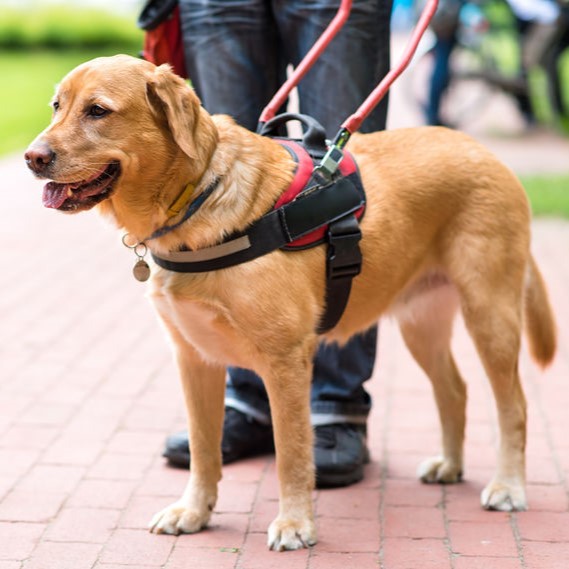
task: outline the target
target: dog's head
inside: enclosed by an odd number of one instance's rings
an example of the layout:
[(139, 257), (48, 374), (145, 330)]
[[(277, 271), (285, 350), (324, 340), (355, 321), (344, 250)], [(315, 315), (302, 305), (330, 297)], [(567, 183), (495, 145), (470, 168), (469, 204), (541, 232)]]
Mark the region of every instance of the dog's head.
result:
[(25, 154), (27, 165), (38, 178), (50, 180), (44, 187), (43, 202), (45, 206), (68, 212), (79, 212), (101, 204), (105, 213), (115, 213), (130, 206), (148, 209), (157, 205), (166, 185), (185, 183), (203, 174), (215, 147), (217, 135), (214, 125), (190, 87), (167, 66), (158, 67), (136, 58), (121, 55), (108, 58), (98, 58), (81, 65), (69, 73), (61, 82), (52, 101), (53, 115), (51, 123), (31, 144)]

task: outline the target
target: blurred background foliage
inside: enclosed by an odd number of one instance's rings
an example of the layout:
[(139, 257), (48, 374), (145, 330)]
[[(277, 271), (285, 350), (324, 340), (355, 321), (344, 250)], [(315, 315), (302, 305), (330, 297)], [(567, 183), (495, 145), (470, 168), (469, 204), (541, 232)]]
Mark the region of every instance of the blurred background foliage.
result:
[(108, 9), (77, 5), (73, 7), (67, 4), (40, 4), (31, 9), (24, 4), (0, 8), (0, 50), (36, 50), (105, 49), (116, 48), (136, 53), (142, 43), (143, 33), (136, 26), (136, 13), (129, 14), (112, 12)]
[(8, 3), (4, 0), (0, 0), (0, 72), (3, 79), (0, 91), (0, 156), (23, 149), (50, 120), (51, 110), (48, 104), (53, 94), (55, 86), (65, 74), (79, 64), (95, 57), (123, 53), (137, 56), (143, 46), (143, 32), (137, 28), (136, 23), (141, 2), (114, 1), (115, 9), (110, 2), (101, 0), (98, 7), (86, 2), (55, 3), (39, 0), (24, 0)]

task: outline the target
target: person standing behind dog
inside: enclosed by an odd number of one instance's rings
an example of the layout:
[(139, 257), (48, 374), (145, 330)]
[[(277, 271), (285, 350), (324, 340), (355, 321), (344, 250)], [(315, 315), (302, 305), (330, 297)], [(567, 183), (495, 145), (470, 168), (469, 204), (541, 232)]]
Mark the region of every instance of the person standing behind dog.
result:
[[(230, 114), (240, 125), (255, 131), (262, 111), (285, 80), (287, 64), (297, 65), (320, 36), (337, 12), (341, 0), (179, 0), (186, 67), (193, 86), (206, 110), (213, 114)], [(312, 423), (315, 428), (314, 454), (318, 486), (343, 486), (362, 480), (364, 464), (368, 461), (366, 425), (372, 401), (362, 385), (372, 374), (376, 352), (377, 330), (376, 325), (366, 333), (355, 337), (344, 347), (322, 344), (315, 356), (311, 400)], [(298, 86), (300, 112), (312, 116), (323, 125), (329, 138), (333, 138), (343, 121), (354, 112), (389, 70), (391, 0), (355, 0), (348, 21)], [(227, 463), (274, 450), (268, 398), (261, 379), (251, 371), (229, 367), (225, 402), (226, 410), (222, 443), (223, 462)], [(168, 436), (164, 455), (172, 465), (187, 467), (190, 462), (187, 431)], [(387, 104), (387, 98), (368, 116), (361, 129), (362, 133), (381, 130), (386, 126)]]

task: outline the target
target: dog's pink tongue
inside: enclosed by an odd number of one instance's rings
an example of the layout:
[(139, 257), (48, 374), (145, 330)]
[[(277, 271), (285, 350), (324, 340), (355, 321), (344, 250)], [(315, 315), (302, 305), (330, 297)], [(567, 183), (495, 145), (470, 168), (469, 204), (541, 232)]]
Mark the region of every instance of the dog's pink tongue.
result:
[(55, 182), (49, 182), (44, 186), (42, 199), (44, 207), (59, 209), (65, 201), (67, 196), (68, 186), (67, 184), (59, 184)]

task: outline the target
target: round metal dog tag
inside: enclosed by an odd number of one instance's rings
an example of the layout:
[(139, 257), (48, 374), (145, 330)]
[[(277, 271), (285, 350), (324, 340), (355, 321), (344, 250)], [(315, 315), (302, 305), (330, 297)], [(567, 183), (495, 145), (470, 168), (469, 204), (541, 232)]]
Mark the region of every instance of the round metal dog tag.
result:
[(136, 279), (141, 282), (147, 281), (151, 273), (149, 265), (143, 259), (139, 259), (136, 263), (133, 268), (133, 274)]

